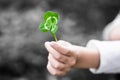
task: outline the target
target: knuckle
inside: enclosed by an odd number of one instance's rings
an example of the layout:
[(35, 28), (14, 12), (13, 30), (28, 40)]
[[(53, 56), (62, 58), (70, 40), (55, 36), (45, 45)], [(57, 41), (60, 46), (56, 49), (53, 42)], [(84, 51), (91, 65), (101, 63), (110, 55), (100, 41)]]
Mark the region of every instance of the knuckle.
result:
[(49, 52), (48, 59), (49, 60), (51, 60), (52, 56)]
[(58, 51), (61, 51), (61, 46), (57, 46)]
[(61, 48), (60, 47), (58, 43), (56, 43), (56, 47), (55, 45), (56, 49), (57, 49)]
[(48, 60), (50, 60), (50, 56), (48, 56)]
[(49, 66), (47, 64), (47, 68), (49, 71)]
[(71, 67), (72, 67), (76, 64), (76, 60), (73, 59), (71, 62)]
[(68, 50), (67, 48), (64, 52), (65, 55), (69, 54), (70, 52), (69, 48)]
[(62, 58), (62, 56), (61, 55), (57, 55), (56, 59), (57, 58), (59, 60), (63, 59)]
[(61, 68), (60, 67), (60, 64), (58, 62), (54, 67), (57, 69)]

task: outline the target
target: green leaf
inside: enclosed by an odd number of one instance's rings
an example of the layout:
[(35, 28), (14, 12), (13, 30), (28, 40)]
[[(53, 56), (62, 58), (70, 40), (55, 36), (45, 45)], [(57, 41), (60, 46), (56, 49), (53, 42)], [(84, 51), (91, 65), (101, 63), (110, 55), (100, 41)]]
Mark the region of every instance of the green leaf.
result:
[(45, 22), (44, 27), (46, 29), (50, 30), (50, 29), (52, 25), (52, 24), (51, 20), (47, 20), (47, 22)]
[(44, 21), (45, 21), (50, 17), (56, 17), (58, 21), (59, 17), (59, 14), (57, 12), (49, 11), (45, 13), (44, 17)]
[(56, 41), (57, 41), (56, 33), (58, 29), (58, 26), (57, 26), (59, 18), (59, 14), (57, 12), (49, 11), (44, 14), (44, 19), (43, 23), (41, 23), (39, 27), (42, 32), (46, 32), (50, 31)]
[(54, 24), (54, 25), (58, 23), (58, 21), (56, 17), (52, 17), (51, 20), (52, 24)]
[(39, 27), (39, 29), (43, 32), (48, 32), (49, 30), (44, 28), (44, 23), (41, 23)]
[(58, 26), (57, 25), (53, 25), (55, 26), (52, 26), (51, 31), (52, 34), (56, 34), (57, 30), (58, 30)]

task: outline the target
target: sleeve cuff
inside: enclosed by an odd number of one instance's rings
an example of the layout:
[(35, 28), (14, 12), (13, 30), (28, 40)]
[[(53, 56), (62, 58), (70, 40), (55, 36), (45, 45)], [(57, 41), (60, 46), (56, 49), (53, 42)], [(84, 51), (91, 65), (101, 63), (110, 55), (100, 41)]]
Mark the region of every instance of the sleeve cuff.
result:
[[(120, 57), (120, 41), (111, 41), (113, 42), (109, 41), (102, 41), (94, 40), (90, 40), (87, 45), (87, 48), (95, 49), (99, 49), (98, 50), (100, 54), (100, 64), (98, 69), (90, 68), (90, 71), (93, 73), (113, 73), (120, 72), (120, 65), (118, 65), (120, 63), (115, 61), (117, 60), (118, 62), (120, 59), (119, 55)], [(111, 65), (116, 65), (117, 64), (117, 66), (113, 66)]]

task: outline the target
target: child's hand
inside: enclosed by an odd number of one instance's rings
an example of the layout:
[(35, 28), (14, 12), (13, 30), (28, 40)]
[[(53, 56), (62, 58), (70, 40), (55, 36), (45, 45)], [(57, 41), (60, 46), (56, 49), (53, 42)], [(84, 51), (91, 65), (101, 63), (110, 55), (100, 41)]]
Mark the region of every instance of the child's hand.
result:
[(59, 41), (57, 42), (47, 42), (45, 43), (45, 47), (46, 47), (49, 53), (48, 59), (48, 63), (47, 67), (48, 71), (53, 75), (60, 76), (66, 75), (65, 74), (72, 69), (72, 67), (75, 67), (77, 60), (78, 55), (77, 52), (78, 52), (76, 47), (73, 45), (67, 42), (63, 41)]

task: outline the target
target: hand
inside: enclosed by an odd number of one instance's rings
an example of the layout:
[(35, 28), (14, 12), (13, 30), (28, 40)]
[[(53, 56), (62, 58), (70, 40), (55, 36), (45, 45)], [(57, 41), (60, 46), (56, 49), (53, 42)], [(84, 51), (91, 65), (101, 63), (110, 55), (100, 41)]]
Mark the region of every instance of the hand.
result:
[(45, 43), (45, 47), (46, 47), (49, 53), (48, 60), (47, 68), (49, 72), (53, 75), (58, 76), (62, 76), (66, 74), (68, 73), (66, 72), (69, 72), (76, 64), (78, 55), (77, 54), (77, 48), (73, 45), (67, 42), (63, 41), (59, 40), (61, 41), (55, 42), (47, 42)]

